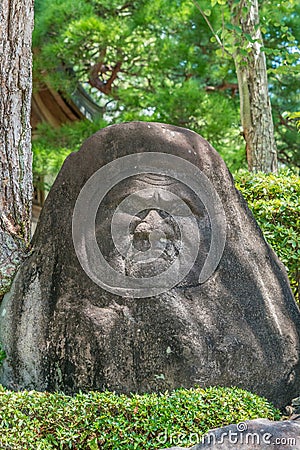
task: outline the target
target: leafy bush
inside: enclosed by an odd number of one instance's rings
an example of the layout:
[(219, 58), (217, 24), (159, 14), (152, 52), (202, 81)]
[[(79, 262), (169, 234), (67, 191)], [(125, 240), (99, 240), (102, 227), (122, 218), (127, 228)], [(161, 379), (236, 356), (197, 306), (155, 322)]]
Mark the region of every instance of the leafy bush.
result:
[(270, 244), (286, 267), (293, 292), (297, 301), (299, 302), (300, 288), (300, 273), (299, 269), (300, 253), (300, 177), (288, 169), (277, 174), (250, 173), (246, 171), (241, 171), (235, 174), (236, 187), (241, 191), (262, 230), (267, 241)]
[(30, 391), (16, 392), (6, 391), (0, 387), (1, 408), (0, 435), (1, 448), (36, 449), (111, 449), (115, 450), (146, 449), (154, 449), (171, 446), (175, 443), (182, 445), (191, 445), (191, 434), (200, 436), (212, 428), (260, 417), (267, 417), (275, 420), (280, 418), (280, 413), (263, 398), (237, 388), (228, 388), (212, 387), (204, 390), (199, 388), (187, 390), (181, 389), (165, 394), (119, 395), (109, 392), (92, 392), (85, 394), (80, 393), (72, 397), (57, 393), (53, 394)]

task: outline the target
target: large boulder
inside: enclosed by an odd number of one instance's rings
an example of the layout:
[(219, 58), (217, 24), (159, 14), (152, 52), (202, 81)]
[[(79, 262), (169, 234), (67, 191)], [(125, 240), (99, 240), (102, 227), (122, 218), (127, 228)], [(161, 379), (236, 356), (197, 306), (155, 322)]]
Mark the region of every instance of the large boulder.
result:
[(16, 389), (59, 390), (66, 392), (109, 389), (119, 392), (145, 392), (200, 385), (238, 386), (266, 397), (278, 406), (285, 405), (300, 392), (299, 334), (300, 330), (300, 313), (291, 293), (285, 268), (268, 245), (240, 193), (235, 189), (232, 177), (219, 155), (203, 138), (189, 130), (163, 124), (134, 122), (104, 128), (87, 140), (80, 150), (67, 158), (47, 198), (33, 241), (32, 251), (18, 272), (11, 290), (3, 300), (0, 313), (0, 339), (7, 355), (0, 380), (5, 386)]

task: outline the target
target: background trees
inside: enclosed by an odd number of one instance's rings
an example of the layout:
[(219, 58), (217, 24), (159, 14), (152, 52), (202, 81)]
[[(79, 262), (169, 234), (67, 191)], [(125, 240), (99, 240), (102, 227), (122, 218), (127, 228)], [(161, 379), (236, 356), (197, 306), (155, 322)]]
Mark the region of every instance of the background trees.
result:
[(267, 71), (265, 54), (263, 50), (263, 44), (259, 17), (258, 0), (242, 0), (238, 2), (230, 1), (231, 13), (231, 21), (235, 35), (235, 47), (233, 56), (238, 80), (240, 102), (241, 118), (243, 133), (246, 143), (246, 150), (248, 165), (250, 171), (277, 172), (277, 148), (275, 143), (273, 121), (268, 89)]
[(0, 238), (0, 297), (8, 290), (13, 276), (25, 253), (30, 239), (30, 221), (32, 189), (30, 114), (31, 88), (31, 39), (33, 23), (33, 0), (28, 0), (3, 0), (0, 9), (0, 84), (1, 88), (0, 103)]
[[(35, 68), (36, 79), (41, 76), (61, 91), (70, 95), (78, 80), (102, 108), (101, 124), (129, 120), (152, 120), (163, 121), (190, 128), (198, 132), (208, 139), (222, 155), (232, 170), (245, 165), (245, 146), (240, 125), (239, 110), (238, 82), (232, 57), (237, 46), (239, 50), (236, 60), (240, 61), (240, 72), (249, 64), (252, 48), (261, 43), (260, 38), (254, 35), (258, 30), (258, 24), (253, 22), (253, 30), (242, 29), (244, 21), (238, 20), (237, 6), (241, 6), (239, 14), (245, 16), (252, 2), (245, 1), (202, 0), (194, 3), (189, 0), (122, 1), (118, 0), (85, 0), (81, 2), (36, 0), (36, 26), (34, 44), (36, 49)], [(288, 118), (286, 112), (296, 110), (299, 93), (296, 82), (299, 57), (298, 45), (300, 33), (297, 17), (300, 13), (299, 3), (292, 0), (281, 2), (279, 6), (270, 1), (260, 2), (260, 25), (264, 40), (264, 47), (259, 46), (261, 52), (266, 53), (269, 72), (269, 87), (273, 109), (279, 161), (285, 164), (298, 164), (297, 143), (298, 136), (295, 125)], [(195, 3), (199, 4), (215, 33), (213, 33)], [(272, 144), (269, 139), (268, 149), (272, 155)], [(219, 45), (218, 40), (222, 42), (223, 49)]]

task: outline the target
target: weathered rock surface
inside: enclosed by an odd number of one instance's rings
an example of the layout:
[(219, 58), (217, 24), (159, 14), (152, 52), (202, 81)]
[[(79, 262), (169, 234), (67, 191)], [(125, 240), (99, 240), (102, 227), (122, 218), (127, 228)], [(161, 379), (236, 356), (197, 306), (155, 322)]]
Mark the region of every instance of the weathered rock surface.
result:
[[(214, 450), (268, 450), (271, 448), (275, 448), (279, 450), (295, 450), (300, 448), (300, 421), (285, 421), (273, 422), (266, 419), (255, 419), (257, 420), (247, 421), (241, 424), (236, 425), (231, 425), (217, 429), (212, 430), (204, 436), (198, 439), (199, 443), (189, 448), (189, 450), (203, 450), (207, 449)], [(187, 448), (179, 447), (168, 447), (168, 450), (187, 450)], [(238, 429), (242, 426), (242, 430)], [(167, 450), (166, 448), (160, 450)]]
[[(10, 293), (6, 295), (1, 306), (0, 339), (7, 354), (0, 381), (9, 388), (32, 388), (40, 390), (60, 390), (70, 393), (80, 390), (107, 389), (119, 392), (140, 392), (170, 389), (182, 386), (236, 385), (264, 396), (279, 406), (287, 404), (300, 390), (299, 336), (300, 332), (300, 314), (292, 296), (284, 267), (264, 240), (261, 232), (240, 194), (235, 189), (232, 178), (220, 156), (202, 137), (188, 130), (167, 125), (137, 122), (113, 126), (101, 130), (85, 142), (80, 151), (68, 157), (49, 194), (34, 237), (32, 252), (19, 270)], [(154, 210), (134, 221), (132, 237), (140, 252), (144, 251), (148, 230), (163, 228), (167, 243), (163, 257), (146, 266), (120, 256), (114, 249), (110, 233), (110, 220), (120, 198), (141, 189), (152, 189), (155, 185), (187, 200), (197, 220), (201, 237), (201, 247), (194, 266), (184, 280), (168, 291), (152, 297), (138, 298), (113, 294), (94, 283), (82, 269), (75, 252), (72, 237), (72, 216), (76, 200), (82, 188), (97, 169), (122, 156), (141, 152), (160, 152), (181, 157), (197, 166), (208, 178), (221, 199), (226, 217), (227, 236), (224, 252), (216, 271), (206, 282), (199, 284), (197, 280), (207, 254), (211, 237), (211, 224), (203, 204), (184, 186), (165, 177), (143, 175), (123, 182), (111, 191), (104, 200), (96, 219), (96, 237), (104, 255), (114, 268), (130, 276), (143, 278), (165, 269), (175, 259), (178, 249), (178, 230), (171, 219)]]

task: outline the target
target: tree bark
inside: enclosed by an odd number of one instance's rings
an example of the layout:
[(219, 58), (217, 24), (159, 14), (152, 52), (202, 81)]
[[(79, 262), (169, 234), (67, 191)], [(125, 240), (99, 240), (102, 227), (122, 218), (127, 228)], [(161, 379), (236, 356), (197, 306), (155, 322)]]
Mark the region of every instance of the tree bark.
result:
[[(241, 119), (246, 146), (248, 166), (250, 171), (277, 172), (277, 150), (274, 135), (274, 128), (270, 101), (268, 91), (268, 84), (265, 54), (262, 50), (263, 41), (259, 25), (258, 0), (241, 0), (239, 3), (233, 2), (231, 9), (233, 21), (233, 25), (240, 27), (243, 32), (240, 37), (237, 33), (237, 50), (234, 57), (239, 89), (240, 99)], [(244, 54), (246, 49), (247, 55)]]
[(1, 0), (0, 9), (0, 297), (9, 289), (13, 277), (28, 248), (30, 240), (30, 225), (32, 190), (32, 165), (31, 142), (30, 113), (32, 85), (32, 61), (31, 44), (33, 24), (33, 0)]

